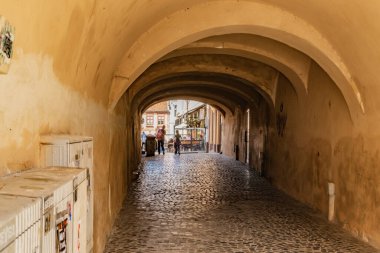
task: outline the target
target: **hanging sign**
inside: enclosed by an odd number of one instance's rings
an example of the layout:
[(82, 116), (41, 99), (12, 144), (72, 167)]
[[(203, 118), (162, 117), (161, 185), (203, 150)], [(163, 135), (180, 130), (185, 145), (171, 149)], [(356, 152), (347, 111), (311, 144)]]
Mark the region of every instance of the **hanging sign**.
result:
[(8, 73), (13, 52), (14, 34), (15, 29), (10, 24), (4, 17), (0, 16), (0, 73), (4, 74)]

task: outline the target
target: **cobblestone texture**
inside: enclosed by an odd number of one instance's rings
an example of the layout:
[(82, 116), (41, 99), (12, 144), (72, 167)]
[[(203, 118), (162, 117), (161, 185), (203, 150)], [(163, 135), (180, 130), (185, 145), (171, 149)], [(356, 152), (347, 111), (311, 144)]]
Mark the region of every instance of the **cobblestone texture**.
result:
[(311, 209), (295, 201), (273, 187), (241, 163), (216, 154), (184, 154), (180, 156), (167, 154), (145, 159), (145, 164), (137, 181), (133, 186), (132, 191), (125, 202), (108, 241), (105, 252), (219, 252), (232, 252), (236, 253), (255, 252), (356, 252), (362, 253), (378, 251), (354, 238), (338, 227), (328, 223), (325, 218)]

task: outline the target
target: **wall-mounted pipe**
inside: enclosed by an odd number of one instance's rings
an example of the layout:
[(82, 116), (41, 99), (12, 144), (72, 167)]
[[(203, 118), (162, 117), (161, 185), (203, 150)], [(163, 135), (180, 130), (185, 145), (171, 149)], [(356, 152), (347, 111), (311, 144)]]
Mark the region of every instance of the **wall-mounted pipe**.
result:
[(335, 184), (329, 181), (328, 186), (329, 203), (328, 218), (329, 221), (333, 221), (334, 220), (335, 212)]

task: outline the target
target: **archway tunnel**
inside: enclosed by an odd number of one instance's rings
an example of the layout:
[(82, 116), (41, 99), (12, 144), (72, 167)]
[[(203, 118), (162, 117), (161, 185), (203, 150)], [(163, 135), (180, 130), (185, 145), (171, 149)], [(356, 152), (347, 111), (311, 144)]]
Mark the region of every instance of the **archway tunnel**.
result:
[[(223, 116), (223, 127), (220, 151), (225, 155), (247, 163), (275, 185), (289, 194), (326, 214), (330, 213), (328, 186), (333, 184), (337, 192), (345, 196), (351, 195), (349, 183), (358, 184), (343, 168), (349, 166), (347, 160), (347, 148), (352, 149), (354, 144), (345, 138), (354, 130), (362, 111), (357, 114), (357, 109), (361, 110), (358, 102), (350, 101), (347, 94), (334, 82), (335, 78), (329, 75), (324, 68), (308, 55), (277, 41), (259, 36), (239, 33), (208, 37), (188, 44), (164, 55), (143, 72), (127, 89), (123, 96), (130, 104), (131, 128), (135, 128), (131, 144), (140, 142), (140, 121), (142, 113), (149, 105), (173, 98), (195, 99), (209, 103), (219, 109)], [(352, 204), (346, 206), (344, 198), (337, 200), (333, 215), (335, 219), (341, 219), (348, 210), (354, 215), (361, 207), (355, 211)], [(360, 187), (362, 195), (376, 187), (363, 182)], [(140, 160), (139, 149), (134, 154), (136, 165)], [(376, 210), (372, 209), (372, 220), (376, 219)], [(348, 179), (343, 182), (342, 177)]]
[[(380, 137), (379, 122), (380, 94), (378, 68), (380, 64), (380, 25), (378, 21), (380, 2), (314, 1), (249, 0), (245, 1), (204, 0), (122, 1), (69, 0), (62, 4), (39, 0), (1, 1), (2, 13), (9, 22), (0, 17), (0, 35), (13, 41), (11, 54), (0, 54), (5, 60), (0, 62), (0, 176), (40, 166), (40, 136), (55, 134), (93, 136), (94, 146), (94, 252), (102, 252), (108, 235), (130, 187), (134, 172), (141, 162), (140, 147), (140, 127), (141, 115), (150, 105), (170, 99), (193, 99), (209, 104), (218, 110), (224, 119), (220, 145), (223, 155), (247, 162), (252, 170), (257, 170), (276, 187), (298, 200), (318, 210), (327, 216), (330, 211), (328, 185), (335, 187), (335, 204), (333, 220), (358, 237), (376, 247), (380, 247), (380, 180), (379, 165)], [(0, 49), (9, 49), (9, 45), (0, 40)]]

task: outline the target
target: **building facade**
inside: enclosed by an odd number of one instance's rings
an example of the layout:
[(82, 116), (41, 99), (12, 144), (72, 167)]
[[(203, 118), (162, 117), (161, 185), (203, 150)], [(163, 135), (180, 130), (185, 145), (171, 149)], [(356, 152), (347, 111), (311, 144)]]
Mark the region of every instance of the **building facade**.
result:
[(160, 102), (148, 108), (142, 116), (141, 125), (141, 132), (146, 134), (155, 135), (158, 129), (165, 125), (167, 128), (169, 124), (170, 112), (168, 108), (169, 102)]
[(209, 152), (215, 152), (219, 153), (222, 152), (222, 145), (221, 147), (222, 139), (222, 134), (223, 116), (220, 111), (219, 111), (215, 108), (209, 105), (207, 105), (206, 110), (207, 108), (206, 130), (207, 128), (206, 134), (207, 138), (206, 139), (206, 150)]
[[(207, 110), (207, 105), (203, 103), (198, 102), (191, 104), (191, 107), (189, 106), (187, 111), (185, 107), (179, 114), (178, 112), (175, 122), (175, 128), (184, 128), (188, 127), (193, 128), (205, 128), (206, 124), (205, 125), (206, 120)], [(194, 102), (196, 101), (192, 101), (190, 102)]]

